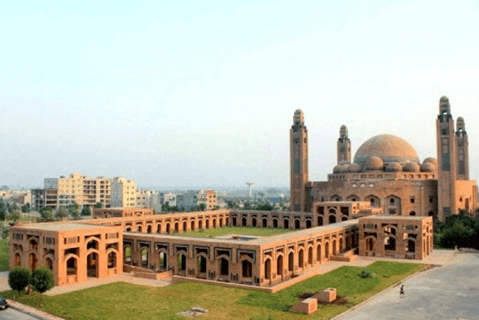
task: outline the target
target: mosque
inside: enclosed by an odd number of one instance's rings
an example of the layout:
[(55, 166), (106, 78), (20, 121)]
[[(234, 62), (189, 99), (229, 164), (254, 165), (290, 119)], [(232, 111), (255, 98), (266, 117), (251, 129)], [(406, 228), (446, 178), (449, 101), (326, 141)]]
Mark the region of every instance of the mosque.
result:
[[(170, 278), (174, 281), (193, 281), (275, 292), (324, 271), (323, 266), (333, 260), (351, 262), (361, 256), (425, 260), (433, 251), (433, 218), (443, 221), (447, 216), (462, 211), (477, 216), (477, 187), (475, 181), (469, 180), (468, 139), (463, 118), (454, 123), (447, 97), (441, 97), (437, 121), (437, 158), (428, 157), (421, 162), (414, 148), (401, 138), (390, 135), (381, 135), (371, 138), (360, 146), (353, 160), (351, 156), (351, 144), (346, 126), (342, 126), (337, 144), (337, 163), (327, 181), (308, 181), (308, 140), (303, 111), (298, 110), (294, 113), (290, 136), (291, 186), (291, 206), (289, 211), (219, 210), (153, 215), (151, 210), (136, 208), (96, 208), (92, 219), (13, 225), (10, 230), (10, 268), (21, 266), (34, 270), (42, 264), (53, 271), (56, 285), (68, 285), (83, 282), (89, 279), (111, 277), (127, 272), (133, 276), (154, 279)], [(186, 234), (195, 231), (227, 227), (277, 228), (288, 229), (287, 233), (261, 237), (230, 234), (223, 237), (194, 237)]]
[[(291, 210), (301, 212), (319, 210), (315, 213), (325, 216), (324, 211), (328, 211), (328, 206), (320, 205), (332, 202), (366, 202), (384, 214), (400, 216), (432, 216), (442, 222), (447, 216), (464, 212), (477, 216), (478, 202), (478, 192), (476, 182), (469, 178), (468, 136), (465, 127), (465, 120), (461, 117), (454, 123), (448, 98), (444, 96), (439, 100), (439, 113), (436, 120), (437, 148), (437, 157), (427, 157), (421, 162), (414, 147), (406, 141), (394, 135), (383, 134), (372, 137), (361, 145), (352, 159), (351, 154), (351, 143), (346, 125), (341, 126), (337, 147), (337, 163), (326, 181), (308, 181), (308, 141), (304, 115), (301, 110), (296, 110), (293, 119), (293, 125), (290, 132), (291, 160)], [(326, 219), (325, 224), (336, 222), (336, 215), (330, 215), (331, 220)]]

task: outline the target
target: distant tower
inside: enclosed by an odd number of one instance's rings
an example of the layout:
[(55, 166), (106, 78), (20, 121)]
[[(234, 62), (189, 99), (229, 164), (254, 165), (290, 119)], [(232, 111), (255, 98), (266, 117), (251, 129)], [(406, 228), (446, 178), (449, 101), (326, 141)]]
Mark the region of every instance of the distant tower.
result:
[(290, 131), (290, 163), (291, 167), (290, 186), (291, 191), (290, 208), (291, 211), (299, 211), (297, 212), (305, 211), (307, 196), (305, 184), (308, 182), (308, 152), (307, 129), (304, 123), (304, 115), (301, 109), (295, 111), (293, 118), (293, 124)]
[(463, 117), (458, 117), (456, 124), (456, 136), (457, 158), (457, 180), (469, 180), (469, 164), (468, 141), (468, 136), (465, 127), (465, 123)]
[(252, 198), (252, 188), (255, 183), (256, 182), (250, 182), (252, 181), (245, 183), (248, 185), (249, 189), (249, 197)]
[(337, 144), (337, 164), (340, 164), (351, 163), (351, 142), (348, 136), (348, 130), (346, 126), (347, 125), (342, 125), (340, 129), (340, 133), (339, 138)]
[(454, 122), (451, 113), (449, 101), (447, 97), (443, 96), (440, 100), (439, 107), (439, 114), (436, 121), (437, 133), (437, 148), (438, 170), (438, 217), (439, 221), (444, 221), (447, 216), (456, 213), (456, 192), (455, 188), (457, 171), (456, 139), (454, 129)]

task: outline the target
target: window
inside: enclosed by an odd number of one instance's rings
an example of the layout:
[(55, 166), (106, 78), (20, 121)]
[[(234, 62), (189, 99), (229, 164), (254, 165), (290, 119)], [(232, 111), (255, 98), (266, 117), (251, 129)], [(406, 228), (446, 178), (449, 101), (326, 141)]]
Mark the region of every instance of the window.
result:
[(410, 198), (410, 203), (415, 203), (415, 198), (416, 197), (412, 196)]

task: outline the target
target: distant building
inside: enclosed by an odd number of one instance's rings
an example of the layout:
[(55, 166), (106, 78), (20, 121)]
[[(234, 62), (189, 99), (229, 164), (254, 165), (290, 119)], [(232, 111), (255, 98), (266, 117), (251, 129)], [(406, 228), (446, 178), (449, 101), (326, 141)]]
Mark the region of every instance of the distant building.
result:
[(173, 193), (169, 192), (168, 193), (164, 193), (161, 198), (161, 204), (163, 205), (167, 204), (171, 207), (177, 206), (177, 195)]
[(43, 207), (45, 203), (45, 190), (43, 189), (32, 189), (31, 191), (31, 195), (32, 199), (31, 208), (34, 210), (38, 210), (38, 209)]
[(198, 192), (197, 199), (197, 203), (199, 207), (201, 205), (199, 204), (204, 204), (206, 206), (206, 210), (213, 210), (217, 208), (217, 192), (213, 190), (201, 190)]
[(61, 206), (67, 206), (75, 203), (81, 206), (92, 206), (99, 202), (104, 206), (108, 206), (110, 203), (110, 197), (111, 183), (110, 179), (103, 177), (90, 178), (78, 173), (73, 173), (66, 177), (62, 176), (59, 178), (45, 178), (44, 183), (44, 205), (56, 209)]
[(128, 180), (122, 177), (115, 177), (111, 183), (111, 196), (110, 207), (136, 207), (137, 194), (136, 189), (136, 184), (134, 180)]
[(157, 212), (161, 212), (161, 197), (159, 192), (158, 191), (150, 190), (138, 190), (136, 193), (136, 207), (139, 208), (149, 208), (154, 210)]

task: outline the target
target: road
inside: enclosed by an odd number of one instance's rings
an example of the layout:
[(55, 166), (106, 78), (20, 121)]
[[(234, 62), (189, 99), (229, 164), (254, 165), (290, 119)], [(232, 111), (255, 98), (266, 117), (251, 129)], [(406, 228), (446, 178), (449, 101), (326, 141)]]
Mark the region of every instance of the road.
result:
[(459, 255), (456, 262), (421, 273), (403, 282), (405, 290), (405, 298), (399, 298), (399, 287), (395, 287), (379, 294), (363, 305), (335, 319), (340, 320), (394, 320), (417, 319), (426, 320), (479, 319), (479, 254), (465, 253)]
[(0, 319), (5, 320), (38, 320), (38, 318), (33, 317), (16, 310), (11, 308), (9, 308), (5, 310), (0, 310)]

